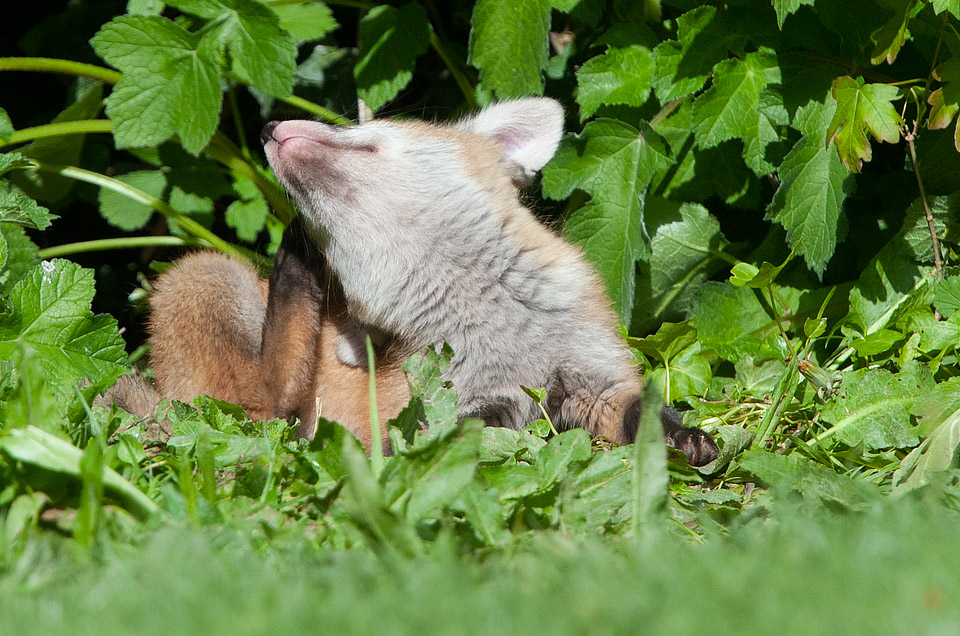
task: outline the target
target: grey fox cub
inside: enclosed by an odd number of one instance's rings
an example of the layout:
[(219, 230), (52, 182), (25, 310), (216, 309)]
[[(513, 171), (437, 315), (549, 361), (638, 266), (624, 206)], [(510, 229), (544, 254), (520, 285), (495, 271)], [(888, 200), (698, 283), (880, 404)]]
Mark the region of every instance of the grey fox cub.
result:
[[(271, 122), (261, 135), (270, 165), (298, 205), (302, 218), (286, 231), (270, 281), (260, 280), (250, 268), (217, 253), (188, 255), (159, 279), (151, 301), (152, 359), (161, 395), (187, 400), (204, 393), (244, 405), (253, 417), (299, 418), (301, 435), (311, 435), (317, 413), (340, 422), (369, 446), (365, 334), (373, 335), (377, 353), (378, 407), (382, 421), (398, 413), (409, 397), (399, 362), (410, 353), (445, 339), (455, 351), (447, 376), (458, 393), (460, 416), (483, 418), (490, 424), (517, 428), (538, 417), (537, 407), (520, 386), (546, 387), (548, 413), (561, 428), (580, 427), (620, 444), (633, 440), (640, 413), (640, 382), (600, 281), (578, 250), (538, 222), (519, 201), (517, 186), (528, 182), (552, 157), (562, 136), (563, 112), (559, 104), (543, 97), (494, 104), (453, 125), (376, 120), (356, 127), (336, 127), (309, 121)], [(699, 429), (681, 427), (676, 411), (665, 409), (662, 418), (669, 444), (684, 451), (692, 465), (706, 464), (718, 455), (714, 441)]]

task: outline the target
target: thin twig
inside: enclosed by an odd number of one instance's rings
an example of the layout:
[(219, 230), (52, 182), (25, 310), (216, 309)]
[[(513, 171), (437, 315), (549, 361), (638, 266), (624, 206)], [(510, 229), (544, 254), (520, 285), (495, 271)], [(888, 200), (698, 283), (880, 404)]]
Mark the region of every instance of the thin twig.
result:
[(920, 173), (914, 143), (917, 130), (917, 122), (915, 121), (913, 125), (913, 129), (904, 133), (904, 138), (907, 143), (913, 166), (914, 172), (916, 176), (930, 234), (933, 249), (934, 263), (938, 281), (943, 280), (943, 271), (941, 254), (941, 250), (932, 213), (925, 190)]

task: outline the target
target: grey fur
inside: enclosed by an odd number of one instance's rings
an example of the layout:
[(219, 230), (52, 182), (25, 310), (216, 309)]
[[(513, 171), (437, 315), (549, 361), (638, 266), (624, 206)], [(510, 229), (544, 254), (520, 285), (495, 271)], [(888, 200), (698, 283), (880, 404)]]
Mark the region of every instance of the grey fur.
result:
[[(497, 104), (452, 127), (374, 121), (357, 127), (339, 128), (313, 122), (286, 122), (265, 131), (266, 152), (271, 165), (296, 202), (343, 287), (351, 314), (359, 321), (393, 336), (410, 352), (445, 339), (455, 351), (448, 375), (458, 393), (461, 417), (482, 416), (489, 423), (517, 428), (538, 417), (538, 409), (520, 386), (547, 387), (551, 416), (563, 427), (582, 426), (594, 434), (604, 433), (602, 420), (610, 402), (626, 394), (636, 397), (640, 384), (598, 278), (579, 251), (538, 222), (519, 200), (515, 183), (527, 180), (553, 156), (562, 135), (563, 113), (558, 103), (542, 97)], [(617, 421), (620, 442), (633, 433)], [(359, 353), (345, 347), (344, 356), (352, 360)]]

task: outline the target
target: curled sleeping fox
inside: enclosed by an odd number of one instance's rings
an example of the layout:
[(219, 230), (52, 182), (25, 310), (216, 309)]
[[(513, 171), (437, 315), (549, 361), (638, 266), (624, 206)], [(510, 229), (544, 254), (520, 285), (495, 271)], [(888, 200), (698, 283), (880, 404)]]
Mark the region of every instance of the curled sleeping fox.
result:
[[(286, 418), (300, 422), (299, 435), (312, 436), (318, 414), (341, 423), (370, 448), (365, 337), (370, 333), (376, 350), (378, 411), (382, 422), (396, 415), (410, 398), (400, 362), (413, 352), (446, 339), (455, 353), (446, 376), (457, 390), (459, 416), (481, 418), (491, 425), (518, 428), (540, 416), (537, 405), (523, 392), (521, 385), (547, 389), (546, 409), (559, 428), (581, 427), (616, 443), (632, 442), (639, 419), (641, 384), (600, 281), (579, 250), (539, 223), (518, 198), (518, 186), (529, 182), (554, 154), (562, 136), (563, 112), (558, 103), (545, 97), (497, 103), (453, 125), (375, 120), (359, 126), (337, 127), (310, 121), (271, 122), (263, 130), (262, 141), (270, 165), (299, 208), (301, 216), (286, 229), (269, 281), (259, 279), (253, 269), (221, 254), (202, 252), (186, 256), (159, 278), (150, 302), (152, 362), (161, 396), (187, 401), (204, 393), (242, 405), (253, 418)], [(668, 444), (683, 451), (693, 465), (705, 465), (718, 455), (714, 441), (699, 429), (682, 427), (677, 412), (666, 408), (661, 415)]]

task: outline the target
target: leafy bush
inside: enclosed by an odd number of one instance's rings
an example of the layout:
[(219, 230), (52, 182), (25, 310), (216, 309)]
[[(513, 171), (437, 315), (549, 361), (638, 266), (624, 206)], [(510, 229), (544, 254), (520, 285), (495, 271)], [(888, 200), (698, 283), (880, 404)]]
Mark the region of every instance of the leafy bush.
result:
[[(468, 593), (483, 597), (490, 571), (475, 555), (501, 559), (519, 549), (539, 565), (554, 558), (540, 544), (573, 537), (603, 569), (642, 568), (653, 545), (688, 565), (699, 557), (682, 537), (708, 540), (707, 568), (677, 564), (681, 577), (707, 577), (744, 563), (745, 583), (786, 594), (790, 575), (813, 582), (819, 562), (791, 561), (788, 573), (764, 573), (735, 546), (757, 540), (759, 555), (780, 554), (796, 544), (841, 541), (831, 515), (841, 513), (861, 533), (871, 520), (902, 529), (863, 541), (903, 541), (903, 549), (876, 553), (893, 560), (948, 541), (940, 533), (925, 539), (906, 519), (929, 511), (949, 533), (958, 499), (960, 285), (956, 267), (960, 162), (960, 4), (952, 0), (846, 0), (698, 3), (681, 0), (469, 0), (382, 3), (231, 0), (131, 0), (126, 6), (80, 1), (32, 26), (15, 56), (0, 58), (4, 79), (54, 73), (68, 82), (66, 107), (15, 78), (0, 104), (0, 326), (0, 581), (16, 587), (30, 569), (77, 567), (51, 533), (65, 533), (88, 555), (128, 576), (137, 559), (110, 556), (117, 546), (162, 540), (170, 526), (216, 527), (244, 564), (253, 552), (276, 552), (280, 561), (350, 548), (362, 573), (374, 554), (410, 581), (426, 561), (438, 586), (455, 577), (447, 559), (467, 559)], [(635, 445), (613, 449), (577, 430), (551, 437), (544, 421), (517, 432), (456, 423), (451, 389), (441, 382), (435, 357), (411, 363), (412, 415), (433, 426), (407, 439), (395, 431), (396, 456), (369, 461), (336, 424), (323, 422), (313, 442), (296, 441), (284, 422), (252, 423), (235, 407), (209, 399), (161, 406), (173, 436), (90, 402), (140, 358), (137, 323), (117, 299), (137, 280), (130, 302), (138, 307), (149, 288), (148, 275), (189, 245), (218, 249), (267, 269), (283, 228), (295, 213), (250, 141), (268, 118), (311, 117), (346, 124), (346, 114), (450, 118), (487, 102), (530, 94), (552, 95), (567, 107), (569, 132), (530, 199), (596, 265), (645, 374), (648, 390), (684, 407), (722, 446), (719, 460), (697, 471), (664, 450), (657, 426), (647, 426)], [(96, 268), (99, 306), (114, 309), (131, 337), (128, 357), (115, 319), (92, 311), (95, 272), (59, 257), (69, 256)], [(923, 581), (930, 593), (918, 603), (935, 616), (954, 589)], [(594, 576), (566, 557), (542, 570), (550, 578)], [(756, 519), (799, 526), (787, 539), (763, 539)], [(858, 569), (870, 555), (852, 548), (829, 553)], [(641, 553), (620, 552), (610, 537), (630, 537)], [(643, 582), (662, 603), (663, 582), (651, 576)], [(821, 521), (775, 512), (793, 504)], [(894, 501), (913, 501), (905, 518), (890, 512)]]

